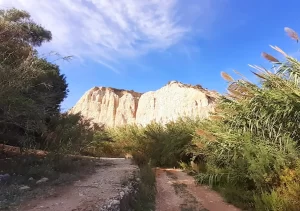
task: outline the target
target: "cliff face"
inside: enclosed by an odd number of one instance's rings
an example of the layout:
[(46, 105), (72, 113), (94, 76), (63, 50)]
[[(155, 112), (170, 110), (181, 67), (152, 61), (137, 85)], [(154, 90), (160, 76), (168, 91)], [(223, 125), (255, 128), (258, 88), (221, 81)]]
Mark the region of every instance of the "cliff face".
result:
[(141, 93), (131, 91), (102, 87), (94, 87), (86, 92), (80, 99), (76, 104), (70, 111), (70, 113), (76, 113), (81, 112), (82, 115), (93, 120), (96, 123), (104, 124), (108, 126), (116, 126), (126, 124), (130, 124), (135, 122), (136, 114), (138, 103)]
[(173, 81), (158, 90), (153, 92), (148, 92), (142, 95), (140, 99), (138, 104), (138, 108), (136, 116), (136, 123), (140, 124), (145, 125), (152, 121), (158, 122), (163, 124), (177, 119), (179, 117), (187, 116), (190, 117), (199, 117), (204, 118), (208, 117), (209, 112), (213, 111), (214, 105), (214, 100), (207, 94), (211, 94), (209, 92), (200, 87), (184, 85), (184, 84), (177, 82)]
[(215, 100), (218, 95), (217, 93), (206, 90), (199, 86), (194, 86), (186, 85), (176, 81), (172, 81), (157, 91), (151, 91), (143, 94), (132, 91), (121, 90), (117, 89), (102, 87), (95, 87), (85, 93), (72, 109), (69, 111), (72, 113), (76, 113), (81, 112), (85, 117), (93, 119), (94, 122), (107, 125), (108, 126), (117, 126), (134, 123), (143, 125), (145, 126), (153, 121), (163, 123), (163, 124), (183, 116), (206, 118), (214, 108)]

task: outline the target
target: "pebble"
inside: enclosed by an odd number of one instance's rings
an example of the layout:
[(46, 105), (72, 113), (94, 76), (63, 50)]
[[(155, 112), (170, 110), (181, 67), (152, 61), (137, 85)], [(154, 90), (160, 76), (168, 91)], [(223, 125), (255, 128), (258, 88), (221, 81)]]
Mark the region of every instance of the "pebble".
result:
[(120, 201), (118, 200), (113, 200), (112, 203), (112, 205), (119, 205), (120, 203)]
[(36, 184), (40, 184), (48, 181), (49, 179), (45, 177), (41, 179), (36, 182)]
[(23, 191), (30, 190), (30, 187), (28, 186), (24, 186), (26, 185), (22, 186), (18, 189), (21, 190), (25, 190)]
[[(133, 182), (129, 182), (129, 184), (126, 184), (126, 186), (122, 188), (116, 188), (116, 190), (120, 191), (118, 196), (115, 197), (109, 200), (105, 204), (100, 210), (101, 211), (120, 211), (120, 206), (121, 202), (126, 194), (132, 194), (132, 193), (136, 195), (138, 192), (135, 188), (135, 187), (138, 183), (139, 178), (135, 178), (135, 181)], [(134, 201), (134, 197), (136, 197), (137, 196), (132, 195)]]

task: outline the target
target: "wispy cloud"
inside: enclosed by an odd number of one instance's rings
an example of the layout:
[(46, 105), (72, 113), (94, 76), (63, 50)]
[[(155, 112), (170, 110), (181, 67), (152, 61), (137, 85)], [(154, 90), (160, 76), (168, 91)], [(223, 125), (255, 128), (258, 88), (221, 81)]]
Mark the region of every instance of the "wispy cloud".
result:
[[(213, 15), (211, 0), (200, 0), (190, 4), (175, 0), (66, 0), (0, 0), (0, 8), (8, 8), (12, 6), (29, 11), (35, 21), (43, 25), (53, 33), (53, 41), (45, 46), (48, 49), (57, 51), (62, 54), (73, 55), (84, 60), (86, 58), (93, 59), (111, 70), (116, 71), (121, 67), (120, 61), (123, 59), (132, 59), (152, 51), (163, 51), (181, 42), (194, 31), (203, 31), (207, 25), (214, 19)], [(196, 20), (201, 20), (200, 24), (195, 25)]]

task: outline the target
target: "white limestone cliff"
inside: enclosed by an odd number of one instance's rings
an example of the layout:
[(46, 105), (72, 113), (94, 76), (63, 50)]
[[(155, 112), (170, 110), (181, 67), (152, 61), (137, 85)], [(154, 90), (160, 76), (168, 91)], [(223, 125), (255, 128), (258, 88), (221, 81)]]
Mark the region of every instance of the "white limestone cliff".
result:
[(94, 123), (104, 124), (108, 126), (116, 126), (126, 124), (134, 123), (135, 121), (137, 107), (139, 98), (141, 94), (136, 92), (111, 88), (103, 87), (94, 87), (86, 92), (69, 112), (72, 113), (76, 113), (80, 112), (85, 117), (92, 120)]
[(215, 100), (218, 95), (216, 92), (209, 91), (199, 86), (186, 85), (176, 81), (170, 81), (167, 85), (156, 91), (147, 92), (143, 94), (132, 91), (121, 90), (112, 88), (100, 87), (95, 87), (85, 93), (72, 109), (69, 111), (72, 113), (76, 113), (80, 112), (84, 116), (91, 119), (96, 123), (104, 124), (111, 127), (135, 123), (145, 126), (153, 121), (164, 124), (168, 122), (173, 121), (180, 117), (197, 117), (204, 118), (208, 117), (209, 113), (214, 110)]
[(214, 110), (214, 105), (212, 97), (208, 96), (208, 92), (200, 87), (190, 86), (174, 81), (172, 81), (165, 86), (158, 90), (153, 92), (147, 92), (141, 96), (138, 104), (138, 108), (136, 116), (136, 123), (143, 125), (147, 125), (150, 121), (158, 122), (164, 124), (168, 122), (176, 120), (177, 118), (186, 116), (191, 117), (197, 117), (204, 118), (208, 117), (209, 113)]

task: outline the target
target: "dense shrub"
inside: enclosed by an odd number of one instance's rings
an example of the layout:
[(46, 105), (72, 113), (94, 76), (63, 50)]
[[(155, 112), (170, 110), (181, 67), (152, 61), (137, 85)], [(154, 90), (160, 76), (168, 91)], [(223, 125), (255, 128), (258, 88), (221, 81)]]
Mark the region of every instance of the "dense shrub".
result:
[[(229, 83), (229, 94), (221, 99), (216, 110), (216, 114), (210, 120), (204, 121), (197, 131), (193, 143), (198, 146), (197, 153), (202, 159), (206, 166), (205, 171), (200, 172), (196, 177), (199, 182), (208, 184), (224, 193), (226, 198), (245, 208), (255, 208), (259, 210), (299, 210), (299, 170), (298, 164), (299, 160), (299, 138), (300, 132), (299, 128), (300, 114), (300, 89), (299, 84), (300, 64), (296, 59), (289, 56), (277, 47), (272, 47), (286, 57), (286, 61), (280, 62), (272, 56), (265, 53), (261, 54), (273, 64), (273, 70), (269, 71), (261, 67), (253, 66), (258, 72), (253, 72), (260, 80), (260, 84), (254, 84), (244, 79), (235, 80), (225, 72), (221, 74)], [(292, 31), (287, 29), (288, 33)]]
[(93, 138), (91, 142), (85, 144), (85, 145), (81, 151), (81, 154), (90, 156), (101, 157), (99, 156), (106, 157), (123, 157), (126, 153), (126, 151), (122, 145), (112, 139), (108, 129), (107, 131), (104, 127), (99, 127), (98, 129), (93, 131)]
[(51, 119), (47, 125), (47, 130), (42, 136), (42, 144), (38, 147), (48, 151), (55, 152), (63, 153), (67, 152), (72, 153), (79, 153), (88, 145), (94, 140), (94, 131), (98, 129), (96, 125), (89, 120), (84, 119), (80, 114), (70, 114), (64, 113), (57, 116), (51, 118)]
[(200, 125), (200, 120), (194, 120), (187, 118), (183, 118), (173, 122), (168, 123), (165, 125), (154, 123), (150, 124), (145, 127), (141, 127), (136, 125), (128, 125), (126, 126), (108, 130), (109, 135), (115, 142), (113, 147), (123, 149), (123, 153), (131, 153), (133, 157), (138, 163), (143, 164), (151, 162), (152, 165), (170, 167), (179, 166), (179, 161), (183, 160), (187, 162), (189, 161), (191, 155), (186, 153), (188, 146), (189, 148), (193, 137), (192, 134), (196, 127)]

